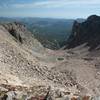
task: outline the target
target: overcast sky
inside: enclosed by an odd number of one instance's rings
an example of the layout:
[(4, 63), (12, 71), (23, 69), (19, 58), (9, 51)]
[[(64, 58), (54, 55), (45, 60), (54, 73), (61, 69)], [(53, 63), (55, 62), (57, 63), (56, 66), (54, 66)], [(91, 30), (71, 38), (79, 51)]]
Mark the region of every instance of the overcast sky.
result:
[(75, 18), (85, 18), (89, 16), (90, 15), (91, 15), (95, 14), (100, 15), (100, 0), (0, 0), (0, 16), (9, 17), (41, 17), (58, 18), (69, 18), (67, 19), (72, 18), (70, 19)]

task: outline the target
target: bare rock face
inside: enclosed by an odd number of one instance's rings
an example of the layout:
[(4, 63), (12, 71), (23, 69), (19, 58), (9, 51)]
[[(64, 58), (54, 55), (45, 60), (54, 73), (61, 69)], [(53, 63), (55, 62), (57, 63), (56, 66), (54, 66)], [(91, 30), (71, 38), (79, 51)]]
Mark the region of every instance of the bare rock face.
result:
[(68, 44), (67, 48), (72, 48), (76, 47), (85, 43), (88, 44), (86, 45), (90, 47), (89, 51), (90, 50), (92, 50), (99, 46), (100, 42), (100, 17), (95, 15), (91, 15), (93, 16), (88, 17), (86, 21), (81, 23), (78, 23), (76, 20), (74, 23), (72, 31), (72, 35), (69, 37)]
[[(39, 63), (35, 63), (39, 60), (35, 57), (39, 56), (37, 54), (41, 52), (44, 52), (44, 48), (41, 44), (40, 42), (39, 42), (35, 39), (33, 34), (29, 31), (28, 30), (25, 26), (19, 23), (15, 22), (11, 23), (5, 23), (1, 25), (0, 26), (0, 70), (0, 84), (18, 84), (22, 83), (22, 78), (23, 80), (28, 79), (25, 77), (30, 77), (28, 78), (35, 76), (37, 72), (35, 68)], [(21, 79), (18, 78), (20, 77)]]
[(17, 22), (12, 22), (14, 23), (8, 23), (1, 25), (7, 30), (8, 30), (9, 33), (14, 37), (16, 41), (21, 43), (22, 44), (26, 45), (29, 49), (33, 49), (35, 46), (35, 50), (37, 48), (41, 48), (39, 49), (43, 50), (43, 47), (39, 41), (38, 43), (38, 40), (34, 38), (34, 35), (29, 31), (28, 30), (25, 25), (22, 24)]
[(2, 26), (6, 27), (4, 28), (7, 29), (12, 36), (14, 36), (15, 39), (22, 43), (23, 43), (24, 37), (23, 38), (23, 33), (21, 33), (26, 31), (25, 26), (20, 24), (21, 23), (14, 22), (16, 23), (9, 23)]

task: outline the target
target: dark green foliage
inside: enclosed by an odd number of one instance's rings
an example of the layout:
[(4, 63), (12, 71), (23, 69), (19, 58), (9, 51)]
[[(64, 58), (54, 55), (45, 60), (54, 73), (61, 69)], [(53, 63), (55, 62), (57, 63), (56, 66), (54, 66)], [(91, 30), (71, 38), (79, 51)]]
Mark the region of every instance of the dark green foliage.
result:
[(65, 59), (60, 57), (56, 59), (60, 60), (58, 61), (61, 61)]
[(45, 19), (41, 19), (41, 22), (40, 20), (30, 25), (31, 24), (26, 24), (33, 33), (38, 40), (44, 45), (42, 46), (52, 49), (58, 49), (64, 46), (64, 44), (67, 40), (67, 39), (69, 36), (71, 32), (73, 23), (74, 20), (69, 20), (61, 19), (57, 20), (59, 19), (47, 19), (49, 20)]

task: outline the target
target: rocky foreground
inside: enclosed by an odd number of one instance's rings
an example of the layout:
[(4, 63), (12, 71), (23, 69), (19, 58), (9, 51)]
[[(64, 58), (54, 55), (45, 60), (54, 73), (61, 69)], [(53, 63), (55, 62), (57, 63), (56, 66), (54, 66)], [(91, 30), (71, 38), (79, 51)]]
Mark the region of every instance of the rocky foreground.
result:
[[(90, 36), (90, 32), (87, 36), (89, 30), (97, 30), (90, 26), (89, 25), (96, 23), (95, 24), (96, 28), (99, 27), (98, 20), (97, 16), (92, 16), (87, 19), (86, 22), (80, 23), (81, 24), (76, 24), (73, 26), (73, 30), (74, 36), (71, 35), (71, 39), (67, 46), (65, 47), (69, 49), (53, 51), (45, 48), (44, 48), (39, 41), (36, 40), (34, 36), (25, 26), (20, 23), (16, 22), (10, 23), (5, 23), (1, 25), (0, 26), (0, 99), (3, 100), (100, 100), (100, 96), (99, 98), (100, 92), (100, 55), (99, 57), (100, 52), (98, 48), (99, 48), (99, 43), (97, 46), (96, 43), (90, 45), (90, 41), (94, 41), (92, 35), (89, 42), (88, 40), (88, 36)], [(83, 35), (84, 34), (85, 34), (87, 38), (83, 41), (83, 39), (81, 39)], [(96, 39), (97, 42), (99, 39), (99, 33), (97, 38)], [(68, 45), (73, 44), (73, 47)], [(96, 21), (94, 20), (95, 18), (93, 17), (96, 17)], [(85, 30), (84, 26), (85, 27), (86, 27), (86, 32)], [(81, 44), (76, 44), (79, 42)], [(84, 30), (84, 32), (82, 31), (80, 30)], [(88, 28), (86, 26), (88, 25)]]
[(99, 100), (100, 98), (100, 96), (90, 97), (92, 96), (78, 96), (74, 94), (75, 95), (71, 97), (70, 95), (69, 97), (70, 93), (71, 92), (62, 92), (58, 90), (57, 90), (55, 94), (52, 89), (51, 88), (51, 87), (46, 88), (46, 87), (41, 86), (37, 87), (30, 87), (30, 88), (23, 86), (25, 87), (19, 86), (14, 86), (2, 84), (0, 88), (0, 100)]

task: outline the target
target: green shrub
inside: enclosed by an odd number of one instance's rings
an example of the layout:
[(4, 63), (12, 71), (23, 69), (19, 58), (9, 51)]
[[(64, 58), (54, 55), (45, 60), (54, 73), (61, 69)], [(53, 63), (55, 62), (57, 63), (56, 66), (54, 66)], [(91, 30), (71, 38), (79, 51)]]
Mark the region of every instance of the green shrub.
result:
[(56, 59), (60, 61), (64, 60), (64, 58), (60, 57)]

